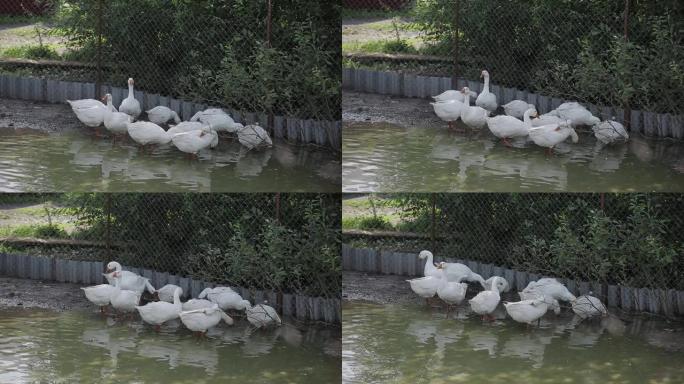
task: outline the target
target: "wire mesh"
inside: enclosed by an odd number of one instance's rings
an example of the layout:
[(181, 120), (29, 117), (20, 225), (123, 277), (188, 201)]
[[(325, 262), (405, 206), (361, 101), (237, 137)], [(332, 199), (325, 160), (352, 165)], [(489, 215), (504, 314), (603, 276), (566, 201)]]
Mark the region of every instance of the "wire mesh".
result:
[(540, 275), (628, 286), (684, 290), (681, 274), (684, 270), (684, 243), (681, 236), (684, 220), (679, 213), (684, 206), (684, 197), (678, 194), (492, 194), (474, 193), (470, 194), (420, 194), (370, 195), (366, 198), (346, 200), (343, 204), (343, 242), (352, 246), (392, 251), (417, 253), (424, 249), (432, 250), (437, 261), (448, 258), (477, 261)]
[(343, 25), (345, 66), (390, 70), (436, 76), (451, 76), (454, 88), (458, 79), (479, 80), (482, 69), (488, 69), (493, 86), (509, 87), (544, 95), (621, 109), (623, 113), (616, 120), (624, 122), (628, 110), (632, 109), (661, 113), (683, 114), (682, 104), (678, 101), (684, 96), (684, 55), (682, 9), (672, 0), (657, 4), (633, 1), (562, 1), (418, 0), (412, 2), (394, 3), (371, 0), (350, 0), (345, 2)]
[(84, 81), (126, 89), (128, 77), (134, 78), (136, 90), (237, 110), (324, 120), (338, 120), (340, 111), (339, 6), (328, 2), (306, 1), (223, 1), (195, 2), (160, 0), (142, 2), (131, 0), (20, 0), (0, 2), (0, 23), (5, 31), (0, 39), (0, 57), (38, 59), (38, 63), (3, 63), (3, 70), (70, 81)]
[(339, 255), (340, 249), (340, 230), (339, 195), (325, 194), (256, 194), (1, 194), (0, 199), (3, 215), (0, 231), (0, 252), (69, 259), (107, 262), (115, 260), (124, 265), (155, 270), (238, 287), (334, 298), (339, 298), (341, 282)]

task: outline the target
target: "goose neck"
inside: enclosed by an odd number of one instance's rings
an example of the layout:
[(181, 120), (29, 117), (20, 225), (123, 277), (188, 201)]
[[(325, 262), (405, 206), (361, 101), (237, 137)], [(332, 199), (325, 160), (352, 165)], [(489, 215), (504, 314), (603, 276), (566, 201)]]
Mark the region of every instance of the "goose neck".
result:
[(489, 74), (485, 74), (484, 77), (484, 83), (483, 92), (485, 93), (489, 93), (490, 80), (489, 75)]
[(128, 96), (129, 98), (133, 98), (134, 96), (134, 85), (132, 84), (128, 84), (128, 89), (129, 93)]

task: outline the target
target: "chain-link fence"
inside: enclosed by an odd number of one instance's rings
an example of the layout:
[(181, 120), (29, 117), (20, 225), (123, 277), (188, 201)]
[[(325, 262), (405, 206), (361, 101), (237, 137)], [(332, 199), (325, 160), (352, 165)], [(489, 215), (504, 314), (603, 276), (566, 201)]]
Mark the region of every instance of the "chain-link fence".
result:
[(129, 76), (135, 80), (135, 90), (243, 112), (277, 115), (320, 120), (339, 120), (340, 93), (339, 22), (339, 6), (333, 3), (303, 0), (291, 1), (213, 1), (197, 2), (156, 0), (152, 1), (120, 0), (19, 0), (0, 2), (0, 72), (46, 77), (59, 80), (95, 83), (98, 94), (111, 89), (106, 86), (126, 88)]
[(388, 2), (371, 0), (349, 0), (344, 2), (343, 35), (343, 52), (345, 67), (395, 71), (428, 76), (451, 77), (451, 88), (456, 88), (463, 79), (472, 89), (482, 70), (487, 69), (491, 77), (490, 91), (498, 95), (501, 105), (508, 99), (499, 88), (507, 87), (549, 97), (578, 101), (612, 108), (617, 120), (630, 122), (630, 110), (681, 115), (684, 111), (680, 101), (684, 96), (684, 24), (681, 5), (674, 0), (655, 3), (629, 0), (621, 1), (517, 1), (477, 0), (425, 0)]
[(374, 195), (344, 200), (343, 205), (343, 241), (352, 247), (415, 253), (427, 248), (434, 253), (436, 261), (448, 258), (466, 260), (547, 276), (628, 286), (684, 290), (684, 282), (681, 277), (684, 272), (684, 242), (681, 235), (684, 230), (684, 220), (681, 215), (684, 204), (684, 196), (677, 194), (473, 194), (390, 195)]
[(341, 282), (339, 255), (340, 249), (340, 230), (339, 195), (328, 194), (4, 194), (0, 195), (0, 253), (39, 256), (60, 259), (100, 261), (105, 263), (115, 260), (123, 265), (179, 275), (214, 283), (246, 288), (329, 298), (339, 298)]

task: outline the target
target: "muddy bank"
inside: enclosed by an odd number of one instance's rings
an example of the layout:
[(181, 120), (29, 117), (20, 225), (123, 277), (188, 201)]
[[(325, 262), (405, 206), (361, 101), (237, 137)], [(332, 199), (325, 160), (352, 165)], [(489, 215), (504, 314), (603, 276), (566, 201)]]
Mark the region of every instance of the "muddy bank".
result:
[(73, 114), (70, 108), (67, 104), (52, 104), (35, 102), (23, 100), (5, 99), (0, 97), (0, 129), (1, 133), (11, 132), (13, 129), (17, 134), (27, 130), (46, 132), (62, 132), (72, 130), (80, 129), (84, 127)]
[(427, 128), (438, 127), (443, 127), (446, 125), (434, 114), (433, 109), (428, 100), (395, 97), (384, 95), (353, 92), (344, 91), (342, 101), (342, 117), (344, 122), (386, 122), (406, 127), (418, 126)]
[(17, 308), (36, 308), (47, 309), (57, 311), (66, 311), (76, 309), (92, 308), (93, 307), (85, 297), (79, 285), (66, 283), (45, 282), (37, 280), (20, 279), (14, 278), (0, 277), (0, 308), (14, 307)]
[[(411, 289), (409, 283), (405, 281), (412, 277), (393, 275), (384, 275), (350, 271), (344, 271), (343, 275), (342, 292), (342, 299), (348, 301), (355, 301), (366, 302), (385, 305), (386, 304), (413, 304), (424, 305), (425, 301), (414, 293)], [(466, 296), (466, 301), (474, 296), (482, 289), (476, 284), (470, 284)], [(514, 289), (509, 292), (502, 293), (502, 300), (515, 301), (519, 300), (518, 296)], [(469, 310), (467, 303), (464, 307)]]

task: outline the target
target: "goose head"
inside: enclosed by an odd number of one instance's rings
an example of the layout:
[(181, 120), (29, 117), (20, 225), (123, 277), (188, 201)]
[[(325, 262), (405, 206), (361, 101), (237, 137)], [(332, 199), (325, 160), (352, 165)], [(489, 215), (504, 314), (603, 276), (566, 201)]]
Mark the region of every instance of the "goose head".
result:
[(420, 259), (431, 258), (433, 257), (433, 255), (430, 251), (426, 250), (424, 250), (419, 253), (419, 257)]
[(480, 78), (483, 78), (488, 79), (489, 77), (489, 72), (486, 70), (482, 70), (481, 73)]
[(127, 82), (129, 86), (129, 87), (133, 87), (134, 86), (134, 82), (133, 78), (129, 78)]
[(117, 262), (115, 261), (111, 261), (113, 262), (109, 262), (106, 267), (106, 273), (115, 272), (120, 272), (122, 269), (121, 265)]
[(565, 124), (564, 122), (565, 129), (567, 129), (569, 130), (569, 134), (571, 137), (573, 143), (577, 143), (579, 140), (578, 134), (576, 132), (574, 128), (573, 129), (571, 123), (573, 122), (570, 120), (566, 120)]

